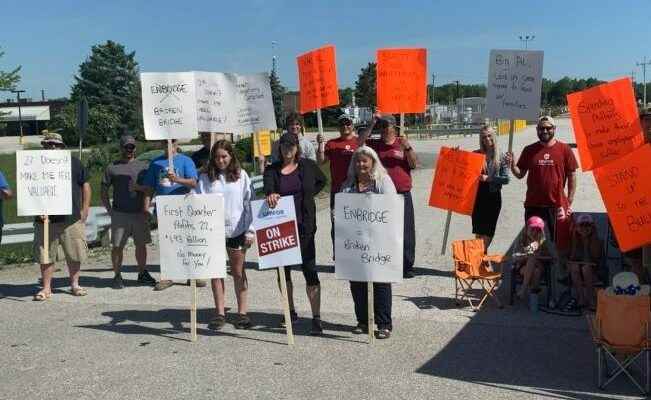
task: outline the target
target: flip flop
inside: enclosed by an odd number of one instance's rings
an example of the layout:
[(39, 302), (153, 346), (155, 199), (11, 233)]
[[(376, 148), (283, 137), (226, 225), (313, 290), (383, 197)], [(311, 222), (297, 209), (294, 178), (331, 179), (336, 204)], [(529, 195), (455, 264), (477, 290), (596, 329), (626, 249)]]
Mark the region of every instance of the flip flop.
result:
[(33, 301), (44, 301), (48, 300), (51, 296), (51, 293), (48, 293), (41, 291), (39, 292), (33, 296)]
[(74, 296), (79, 297), (86, 296), (88, 293), (86, 289), (81, 287), (71, 288), (71, 294)]

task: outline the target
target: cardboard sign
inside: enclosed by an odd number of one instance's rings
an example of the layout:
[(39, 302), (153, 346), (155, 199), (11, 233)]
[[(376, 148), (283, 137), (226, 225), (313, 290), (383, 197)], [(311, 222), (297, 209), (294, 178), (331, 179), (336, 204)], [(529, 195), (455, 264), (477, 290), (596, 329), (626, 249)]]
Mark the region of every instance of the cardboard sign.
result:
[(486, 102), (486, 113), (489, 118), (537, 120), (540, 112), (540, 106), (542, 82), (543, 51), (509, 50), (491, 50), (490, 55)]
[(337, 193), (335, 197), (335, 278), (363, 282), (401, 282), (403, 275), (403, 247), (404, 199), (401, 195)]
[(253, 143), (254, 157), (257, 157), (261, 155), (268, 156), (271, 154), (272, 143), (271, 138), (271, 132), (267, 130), (263, 130), (253, 134)]
[(485, 156), (482, 154), (454, 149), (442, 146), (435, 169), (435, 173), (429, 200), (429, 205), (435, 207), (467, 215), (472, 215), (479, 183), (479, 177), (485, 162)]
[(17, 216), (59, 215), (72, 215), (72, 207), (71, 154), (69, 150), (36, 150), (24, 151), (18, 150), (16, 154), (16, 176)]
[(196, 91), (197, 123), (199, 132), (231, 132), (230, 124), (233, 116), (230, 107), (234, 90), (228, 87), (230, 82), (225, 78), (224, 74), (220, 73), (194, 71)]
[(189, 72), (179, 73), (141, 73), (142, 101), (145, 136), (147, 140), (186, 139), (191, 139), (197, 137), (197, 114), (194, 73)]
[(380, 111), (384, 113), (425, 113), (426, 99), (426, 86), (427, 64), (426, 49), (379, 49), (377, 53), (377, 104)]
[(567, 95), (567, 100), (582, 167), (584, 171), (593, 169), (602, 166), (627, 154), (644, 144), (644, 137), (638, 114), (631, 78), (623, 78), (578, 92)]
[(329, 45), (298, 56), (297, 60), (299, 75), (300, 99), (300, 113), (302, 114), (322, 108), (339, 104), (339, 92), (337, 82), (335, 54), (335, 46)]
[(226, 277), (226, 259), (223, 196), (216, 194), (191, 194), (183, 195), (156, 196), (160, 255), (161, 278), (175, 280), (223, 278)]
[(646, 144), (620, 158), (594, 170), (593, 172), (617, 239), (620, 249), (624, 251), (628, 251), (651, 243), (651, 162), (651, 145)]
[(269, 77), (267, 73), (259, 73), (250, 75), (224, 74), (229, 81), (232, 90), (228, 95), (234, 97), (233, 121), (229, 132), (240, 134), (255, 132), (262, 129), (268, 129), (273, 130), (277, 129)]
[(293, 196), (281, 197), (276, 208), (270, 209), (264, 199), (251, 202), (253, 217), (253, 226), (256, 231), (256, 235), (260, 269), (264, 269), (301, 264), (302, 260)]

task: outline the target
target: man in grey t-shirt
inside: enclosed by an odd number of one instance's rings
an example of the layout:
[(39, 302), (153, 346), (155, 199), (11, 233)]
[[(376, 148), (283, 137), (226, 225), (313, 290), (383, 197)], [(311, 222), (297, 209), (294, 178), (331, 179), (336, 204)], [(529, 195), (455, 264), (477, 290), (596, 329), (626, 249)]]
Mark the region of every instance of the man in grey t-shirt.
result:
[[(146, 245), (151, 242), (148, 212), (143, 212), (144, 194), (141, 186), (143, 177), (148, 167), (148, 163), (135, 159), (136, 140), (131, 136), (125, 134), (120, 141), (122, 156), (120, 160), (114, 162), (106, 168), (102, 181), (101, 190), (101, 197), (104, 207), (111, 216), (112, 262), (115, 275), (112, 286), (115, 289), (122, 289), (124, 285), (120, 271), (123, 258), (123, 251), (129, 237), (132, 236), (135, 246), (135, 254), (138, 265), (138, 284), (153, 285), (157, 282), (146, 270), (147, 250)], [(109, 199), (109, 190), (112, 186), (112, 203)]]

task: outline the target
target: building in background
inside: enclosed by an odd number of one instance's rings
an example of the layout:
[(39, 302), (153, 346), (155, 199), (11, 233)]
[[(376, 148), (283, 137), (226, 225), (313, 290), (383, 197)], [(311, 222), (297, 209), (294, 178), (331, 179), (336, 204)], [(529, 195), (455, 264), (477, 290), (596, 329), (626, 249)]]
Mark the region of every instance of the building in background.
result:
[[(24, 135), (39, 135), (42, 129), (47, 129), (51, 119), (55, 115), (67, 104), (67, 100), (55, 100), (35, 101), (28, 98), (20, 100), (20, 113), (22, 121)], [(7, 101), (0, 103), (0, 136), (20, 136), (19, 119), (19, 110), (18, 103), (12, 99), (7, 99)]]

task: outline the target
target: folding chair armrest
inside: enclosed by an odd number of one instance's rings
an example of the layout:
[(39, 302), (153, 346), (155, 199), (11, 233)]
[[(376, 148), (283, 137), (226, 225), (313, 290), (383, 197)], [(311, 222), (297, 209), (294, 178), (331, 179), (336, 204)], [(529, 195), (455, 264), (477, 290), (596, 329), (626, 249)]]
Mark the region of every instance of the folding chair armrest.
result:
[(483, 257), (483, 261), (488, 261), (496, 263), (501, 263), (508, 260), (508, 257), (504, 255), (498, 254), (494, 254), (492, 255), (486, 255)]
[(592, 338), (595, 343), (597, 343), (601, 342), (601, 339), (599, 335), (599, 331), (597, 325), (597, 321), (595, 316), (587, 313), (586, 318), (589, 327)]

